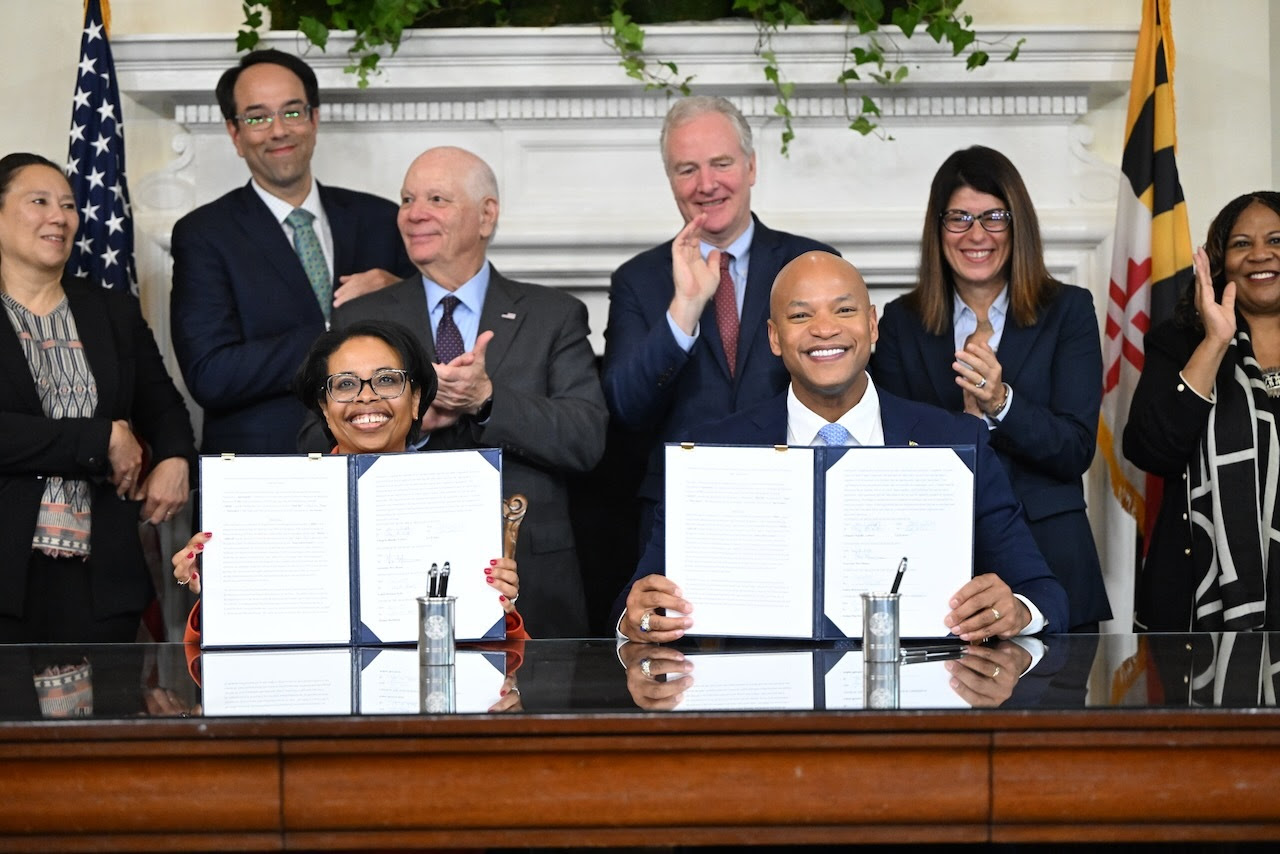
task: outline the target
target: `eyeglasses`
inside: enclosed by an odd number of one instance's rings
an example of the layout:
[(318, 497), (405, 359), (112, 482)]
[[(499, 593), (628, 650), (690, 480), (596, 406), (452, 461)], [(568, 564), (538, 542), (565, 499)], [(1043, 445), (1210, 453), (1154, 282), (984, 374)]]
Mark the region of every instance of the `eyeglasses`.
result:
[(328, 376), (325, 381), (324, 389), (335, 402), (346, 403), (355, 401), (367, 384), (375, 395), (383, 399), (395, 399), (403, 394), (407, 384), (407, 371), (398, 369), (383, 369), (375, 372), (371, 378), (363, 379), (352, 373), (340, 373)]
[(308, 122), (312, 111), (312, 106), (308, 104), (302, 104), (285, 107), (277, 111), (256, 110), (240, 115), (234, 116), (247, 130), (256, 131), (265, 131), (271, 127), (274, 121), (278, 116), (284, 126), (298, 126)]
[(952, 233), (964, 233), (969, 231), (975, 221), (980, 222), (983, 228), (990, 233), (996, 233), (1006, 231), (1012, 223), (1012, 212), (1006, 209), (991, 209), (975, 215), (967, 211), (952, 209), (943, 212), (940, 217), (944, 228)]

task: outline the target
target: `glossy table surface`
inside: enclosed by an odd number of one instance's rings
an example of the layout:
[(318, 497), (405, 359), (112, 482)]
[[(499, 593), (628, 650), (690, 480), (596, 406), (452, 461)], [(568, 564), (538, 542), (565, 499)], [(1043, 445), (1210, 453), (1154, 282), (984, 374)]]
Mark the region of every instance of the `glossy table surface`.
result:
[(483, 650), (462, 647), (452, 668), (420, 668), (414, 648), (202, 652), (175, 644), (110, 647), (0, 647), (0, 850), (171, 850), (739, 844), (931, 841), (968, 842), (1280, 839), (1280, 717), (1274, 709), (1280, 634), (1049, 636), (1040, 643), (914, 651), (897, 664), (866, 664), (858, 647), (705, 640), (658, 648), (604, 640), (534, 641)]

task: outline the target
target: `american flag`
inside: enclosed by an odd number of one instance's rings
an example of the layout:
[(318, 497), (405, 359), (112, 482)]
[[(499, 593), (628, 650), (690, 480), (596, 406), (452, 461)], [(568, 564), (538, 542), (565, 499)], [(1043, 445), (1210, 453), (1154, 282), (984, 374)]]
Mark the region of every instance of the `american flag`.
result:
[(86, 278), (106, 288), (137, 293), (137, 277), (134, 259), (134, 241), (130, 202), (127, 188), (122, 114), (112, 55), (104, 22), (105, 0), (87, 0), (71, 122), (69, 154), (66, 170), (80, 214), (80, 228), (66, 269), (70, 275)]

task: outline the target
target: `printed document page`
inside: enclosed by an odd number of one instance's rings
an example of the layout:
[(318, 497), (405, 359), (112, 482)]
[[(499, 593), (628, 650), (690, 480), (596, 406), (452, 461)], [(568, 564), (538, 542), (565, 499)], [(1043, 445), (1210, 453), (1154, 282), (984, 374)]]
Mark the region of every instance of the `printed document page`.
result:
[(813, 655), (809, 650), (783, 653), (752, 653), (688, 654), (685, 660), (694, 666), (691, 673), (678, 676), (693, 676), (692, 684), (681, 696), (676, 711), (757, 710), (812, 710), (815, 706)]
[(666, 575), (681, 588), (685, 598), (694, 606), (692, 635), (709, 635), (811, 638), (814, 634), (813, 495), (814, 454), (811, 448), (786, 448), (703, 446), (685, 448), (673, 445), (666, 447)]
[(901, 559), (909, 560), (899, 588), (900, 635), (906, 639), (948, 636), (943, 622), (951, 596), (972, 577), (973, 525), (973, 474), (953, 449), (933, 447), (864, 447), (848, 449), (826, 472), (826, 521), (824, 612), (847, 637), (861, 637), (861, 592), (889, 593)]
[(201, 530), (214, 533), (201, 559), (203, 646), (349, 644), (351, 637), (347, 460), (343, 456), (267, 456), (203, 457), (200, 461)]
[(359, 710), (361, 714), (415, 714), (429, 710), (423, 694), (428, 690), (426, 670), (447, 673), (452, 680), (453, 711), (460, 713), (485, 713), (501, 699), (501, 692), (505, 679), (505, 653), (460, 649), (455, 652), (455, 665), (425, 668), (420, 665), (417, 647), (398, 647), (378, 650), (372, 660), (368, 661), (369, 648), (360, 651), (366, 662), (360, 675), (359, 696)]
[(502, 555), (502, 492), (500, 471), (478, 451), (466, 450), (383, 455), (359, 476), (357, 484), (359, 543), (359, 613), (362, 621), (382, 643), (417, 643), (417, 598), (426, 594), (430, 564), (451, 564), (447, 592), (456, 598), (456, 637), (463, 640), (478, 639), (505, 617), (497, 596), (483, 572), (491, 560)]
[(275, 715), (344, 715), (352, 713), (352, 652), (350, 648), (312, 649), (234, 650), (204, 651), (201, 656), (201, 685), (203, 712), (206, 716)]

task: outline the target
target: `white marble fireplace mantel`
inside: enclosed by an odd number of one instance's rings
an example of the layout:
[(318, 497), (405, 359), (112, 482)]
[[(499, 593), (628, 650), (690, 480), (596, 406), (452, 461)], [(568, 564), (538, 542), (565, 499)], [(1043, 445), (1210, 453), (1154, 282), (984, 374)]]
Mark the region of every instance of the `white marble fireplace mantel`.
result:
[[(741, 107), (755, 128), (760, 171), (752, 206), (770, 225), (831, 242), (864, 271), (880, 305), (912, 283), (928, 181), (943, 158), (957, 148), (980, 142), (1004, 150), (1024, 174), (1041, 217), (1050, 269), (1104, 298), (1118, 169), (1094, 155), (1088, 114), (1125, 95), (1137, 32), (1034, 29), (983, 34), (987, 41), (1026, 41), (1016, 62), (1002, 62), (996, 45), (990, 65), (972, 72), (925, 36), (900, 41), (910, 74), (904, 85), (864, 90), (879, 103), (889, 140), (850, 132), (841, 88), (832, 82), (851, 43), (840, 26), (814, 26), (780, 33), (774, 45), (786, 78), (798, 85), (792, 106), (797, 134), (789, 157), (782, 157), (773, 97), (753, 51), (757, 34), (749, 22), (650, 27), (647, 43), (653, 56), (675, 61), (699, 93), (725, 94)], [(327, 54), (310, 48), (297, 33), (270, 33), (263, 44), (305, 54), (319, 75), (324, 104), (313, 170), (320, 180), (395, 198), (407, 163), (424, 148), (448, 143), (472, 149), (491, 162), (501, 182), (502, 220), (491, 258), (510, 276), (567, 288), (588, 302), (596, 350), (602, 349), (609, 274), (623, 259), (674, 234), (680, 224), (659, 160), (656, 137), (669, 100), (626, 77), (596, 26), (541, 29), (497, 28), (408, 32), (399, 51), (363, 91), (344, 70), (348, 40), (334, 36)], [(212, 93), (219, 74), (236, 61), (233, 34), (188, 36), (136, 36), (113, 39), (120, 87), (134, 102), (173, 124), (176, 159), (161, 171), (129, 175), (139, 226), (139, 264), (144, 300), (162, 343), (167, 345), (168, 229), (177, 217), (247, 179), (247, 172), (227, 138)]]

